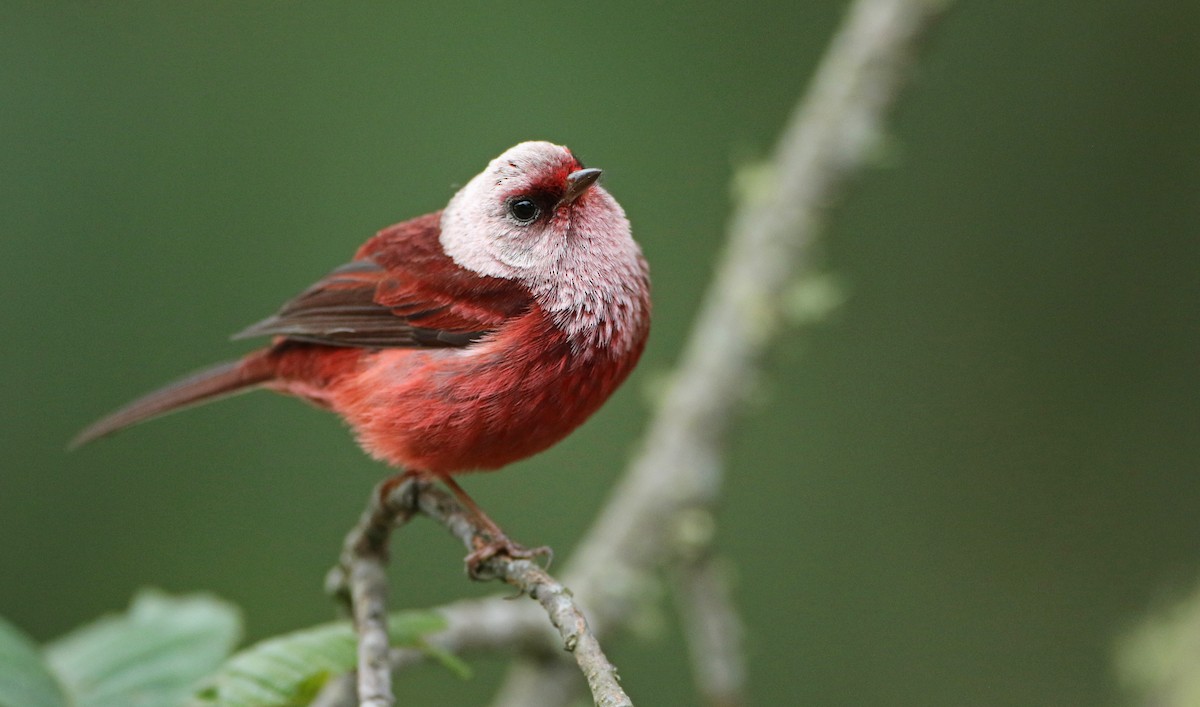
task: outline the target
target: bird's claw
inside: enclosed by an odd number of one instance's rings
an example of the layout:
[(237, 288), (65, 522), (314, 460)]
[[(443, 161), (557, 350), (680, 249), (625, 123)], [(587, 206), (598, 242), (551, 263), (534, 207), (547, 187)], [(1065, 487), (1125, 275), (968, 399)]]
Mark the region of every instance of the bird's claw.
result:
[(494, 573), (484, 567), (491, 560), (497, 557), (504, 557), (521, 560), (529, 560), (541, 557), (546, 557), (546, 568), (553, 561), (553, 550), (547, 546), (541, 546), (533, 548), (527, 548), (512, 541), (506, 536), (486, 542), (477, 542), (475, 550), (466, 556), (465, 561), (467, 571), (470, 578), (476, 580), (485, 580), (493, 577)]

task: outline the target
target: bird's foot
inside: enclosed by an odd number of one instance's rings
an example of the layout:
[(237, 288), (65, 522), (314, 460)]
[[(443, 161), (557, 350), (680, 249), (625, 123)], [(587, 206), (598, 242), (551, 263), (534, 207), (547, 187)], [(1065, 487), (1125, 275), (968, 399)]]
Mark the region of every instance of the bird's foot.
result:
[(485, 541), (477, 539), (474, 550), (464, 558), (468, 574), (473, 580), (484, 580), (494, 578), (495, 572), (485, 567), (489, 561), (497, 557), (504, 557), (521, 560), (529, 560), (545, 556), (547, 568), (553, 560), (553, 550), (547, 546), (528, 548), (514, 542), (504, 535), (500, 536), (489, 541)]

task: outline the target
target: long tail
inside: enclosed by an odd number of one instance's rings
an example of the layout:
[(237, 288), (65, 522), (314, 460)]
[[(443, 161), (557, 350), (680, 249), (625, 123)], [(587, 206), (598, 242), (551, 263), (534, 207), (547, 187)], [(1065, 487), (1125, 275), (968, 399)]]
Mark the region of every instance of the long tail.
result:
[(73, 449), (119, 430), (167, 413), (253, 388), (273, 378), (274, 367), (268, 358), (269, 349), (252, 353), (240, 360), (223, 363), (197, 372), (137, 399), (85, 428), (68, 445)]

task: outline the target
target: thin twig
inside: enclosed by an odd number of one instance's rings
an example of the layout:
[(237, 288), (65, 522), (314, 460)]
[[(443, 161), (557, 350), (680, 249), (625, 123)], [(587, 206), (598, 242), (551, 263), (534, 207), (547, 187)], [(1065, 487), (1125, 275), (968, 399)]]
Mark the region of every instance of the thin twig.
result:
[(398, 485), (391, 478), (373, 488), (368, 506), (345, 540), (339, 565), (331, 571), (326, 581), (327, 590), (347, 603), (352, 613), (358, 637), (357, 693), (361, 707), (391, 707), (394, 702), (391, 686), (391, 666), (389, 661), (387, 615), (387, 584), (386, 569), (388, 541), (394, 528), (408, 521), (416, 510), (415, 496), (425, 483), (412, 478)]
[[(444, 526), (471, 551), (492, 538), (478, 516), (464, 507), (449, 493), (420, 479), (409, 477), (398, 482), (386, 481), (374, 489), (367, 509), (345, 541), (341, 564), (331, 572), (327, 585), (332, 592), (343, 597), (349, 594), (359, 636), (358, 702), (363, 706), (386, 707), (392, 705), (386, 624), (386, 578), (383, 571), (390, 531), (419, 512)], [(632, 707), (632, 702), (619, 685), (616, 669), (608, 660), (570, 592), (532, 560), (496, 555), (479, 564), (475, 578), (502, 580), (538, 602), (558, 630), (564, 648), (573, 655), (588, 684), (596, 704), (605, 707)], [(321, 696), (322, 704), (337, 704), (345, 685), (334, 684)], [(394, 663), (413, 659), (412, 652), (395, 651), (390, 654)]]
[[(541, 605), (560, 634), (565, 650), (571, 653), (585, 678), (596, 704), (602, 707), (632, 707), (632, 702), (620, 686), (615, 668), (607, 658), (589, 627), (587, 620), (570, 592), (536, 563), (527, 559), (513, 559), (501, 554), (484, 561), (477, 574), (479, 579), (496, 579), (506, 582), (537, 601)], [(442, 524), (469, 549), (474, 549), (486, 530), (477, 524), (477, 517), (459, 504), (452, 496), (435, 487), (428, 487), (417, 496), (418, 507), (423, 514)]]

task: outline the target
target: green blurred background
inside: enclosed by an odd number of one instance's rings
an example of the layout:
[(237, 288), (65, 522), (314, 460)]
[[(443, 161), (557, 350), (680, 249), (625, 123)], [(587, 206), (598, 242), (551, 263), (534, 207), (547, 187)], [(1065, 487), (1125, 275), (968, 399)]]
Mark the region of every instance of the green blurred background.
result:
[[(7, 0), (0, 8), (0, 315), (5, 331), (0, 488), (0, 611), (42, 640), (125, 603), (138, 586), (210, 590), (243, 606), (252, 639), (330, 618), (321, 578), (382, 468), (359, 452), (334, 417), (264, 392), (171, 417), (68, 455), (64, 442), (94, 417), (175, 376), (246, 350), (225, 340), (349, 256), (375, 229), (440, 206), (493, 156), (520, 139), (544, 138), (572, 145), (626, 207), (654, 270), (656, 329), (640, 371), (597, 417), (558, 448), (501, 473), (464, 478), (467, 488), (517, 539), (570, 552), (623, 466), (647, 416), (646, 393), (675, 360), (722, 240), (736, 165), (765, 156), (845, 9), (842, 2), (522, 4), (481, 11), (413, 8), (401, 3), (98, 3)], [(964, 2), (939, 28), (897, 116), (884, 163), (865, 174), (832, 221), (819, 257), (849, 295), (833, 319), (783, 337), (753, 408), (733, 434), (720, 544), (737, 565), (754, 703), (832, 705), (1106, 705), (1120, 702), (1111, 667), (1113, 644), (1154, 603), (1192, 589), (1200, 562), (1200, 3), (1081, 0), (1070, 2)], [(675, 615), (668, 603), (611, 649), (638, 704), (694, 704)], [(419, 522), (396, 538), (393, 603), (412, 608), (495, 591), (463, 580), (459, 549), (441, 529)], [(504, 664), (485, 658), (469, 683), (429, 667), (399, 683), (410, 704), (483, 704)]]

